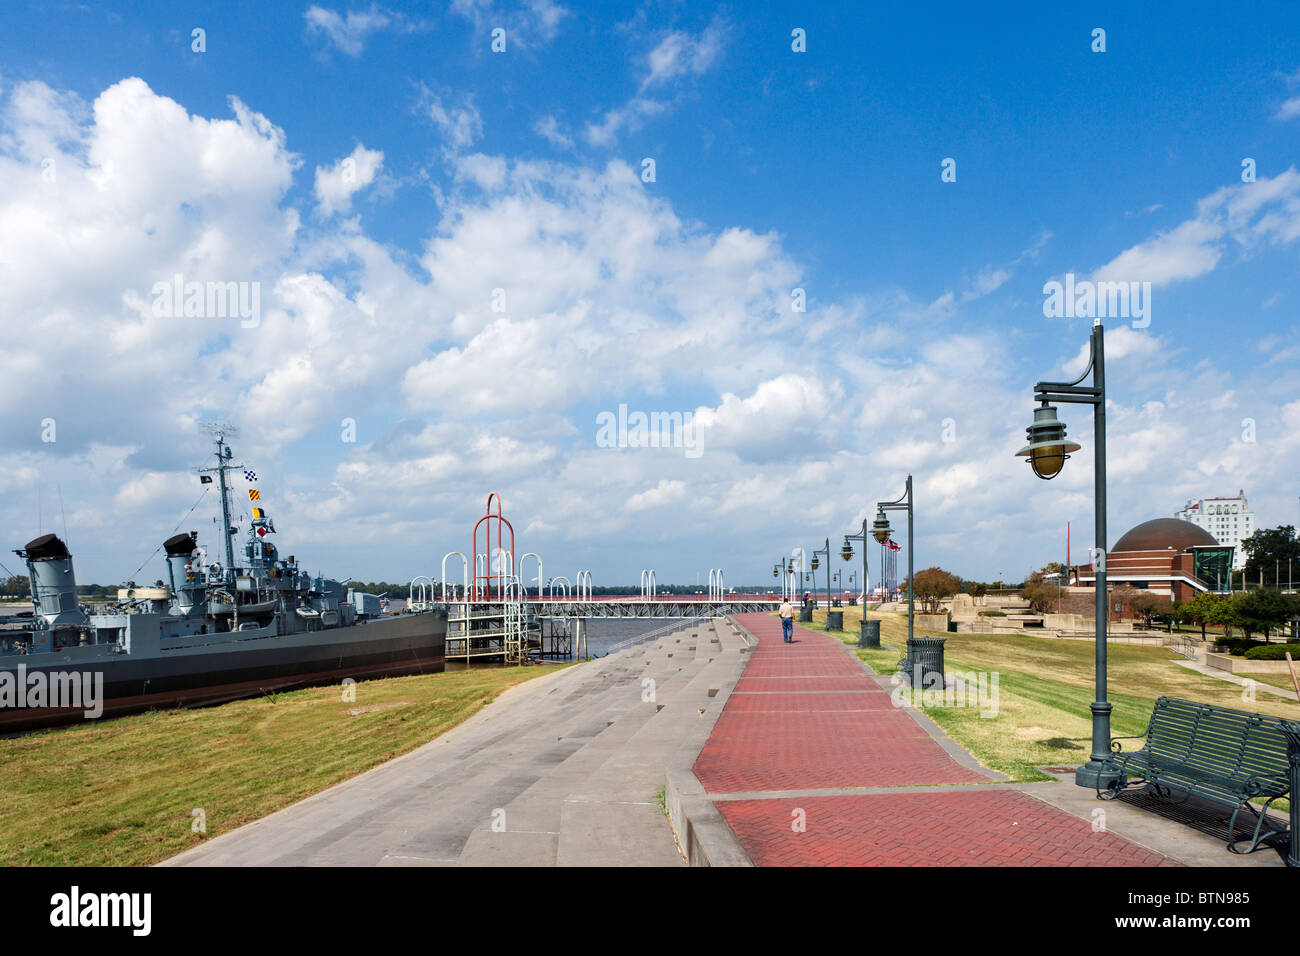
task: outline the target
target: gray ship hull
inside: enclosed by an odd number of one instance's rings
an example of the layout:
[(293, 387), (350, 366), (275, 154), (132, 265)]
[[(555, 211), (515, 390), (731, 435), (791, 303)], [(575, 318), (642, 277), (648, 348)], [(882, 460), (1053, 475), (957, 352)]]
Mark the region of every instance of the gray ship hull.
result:
[[(0, 669), (13, 671), (21, 662), (29, 676), (34, 671), (103, 675), (103, 718), (148, 710), (212, 704), (299, 687), (417, 673), (441, 673), (445, 668), (446, 614), (442, 611), (386, 617), (350, 626), (241, 640), (237, 634), (226, 633), (162, 648), (158, 653), (138, 658), (128, 654), (77, 660), (79, 648), (69, 648), (67, 654), (43, 654), (6, 661)], [(87, 720), (83, 708), (24, 707), (0, 706), (0, 734)]]

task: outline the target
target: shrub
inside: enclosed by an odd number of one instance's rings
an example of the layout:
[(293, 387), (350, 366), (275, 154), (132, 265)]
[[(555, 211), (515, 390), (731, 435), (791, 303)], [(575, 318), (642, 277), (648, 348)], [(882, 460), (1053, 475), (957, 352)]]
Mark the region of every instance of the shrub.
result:
[(999, 610), (982, 610), (978, 612), (978, 616), (993, 617), (1005, 617), (1007, 616), (1006, 612)]
[(1257, 646), (1245, 651), (1244, 655), (1247, 659), (1268, 661), (1285, 659), (1285, 655), (1288, 651), (1294, 660), (1300, 660), (1300, 644), (1274, 644)]
[(1226, 652), (1234, 656), (1242, 656), (1252, 648), (1260, 648), (1266, 646), (1261, 642), (1245, 638), (1221, 638), (1215, 642), (1215, 652)]

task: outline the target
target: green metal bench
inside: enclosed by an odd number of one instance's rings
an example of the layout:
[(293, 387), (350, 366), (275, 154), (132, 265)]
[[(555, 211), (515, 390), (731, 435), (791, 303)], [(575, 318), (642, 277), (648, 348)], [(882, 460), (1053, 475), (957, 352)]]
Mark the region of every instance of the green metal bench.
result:
[[(1270, 804), (1291, 792), (1292, 845), (1289, 862), (1299, 859), (1296, 842), (1300, 781), (1300, 722), (1162, 696), (1156, 701), (1146, 733), (1140, 737), (1116, 737), (1111, 741), (1112, 760), (1122, 774), (1104, 793), (1099, 787), (1098, 797), (1112, 799), (1128, 786), (1151, 785), (1159, 796), (1169, 796), (1175, 790), (1231, 808), (1228, 849), (1233, 853), (1252, 852), (1267, 837), (1287, 832), (1287, 827), (1264, 830)], [(1238, 814), (1245, 807), (1258, 818), (1247, 850), (1238, 850), (1235, 827)], [(1146, 738), (1141, 749), (1125, 752), (1120, 741)], [(1252, 806), (1251, 800), (1264, 800), (1262, 811)]]

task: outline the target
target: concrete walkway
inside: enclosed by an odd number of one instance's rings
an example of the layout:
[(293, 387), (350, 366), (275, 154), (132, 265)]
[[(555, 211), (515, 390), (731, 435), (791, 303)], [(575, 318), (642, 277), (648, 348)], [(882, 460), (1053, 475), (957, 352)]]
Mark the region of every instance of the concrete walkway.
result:
[[(1227, 853), (1220, 811), (1184, 805), (1176, 815), (1154, 813), (1138, 794), (1103, 803), (1064, 774), (1056, 783), (1013, 784), (985, 769), (918, 711), (892, 706), (888, 680), (874, 675), (839, 640), (796, 626), (796, 644), (782, 643), (779, 620), (757, 613), (734, 619), (758, 641), (748, 664), (693, 766), (702, 798), (721, 815), (745, 856), (756, 865), (945, 865), (1060, 866), (1282, 865), (1280, 852), (1265, 848), (1247, 857)], [(708, 859), (707, 847), (691, 858)]]
[(1253, 679), (1250, 675), (1239, 675), (1210, 666), (1199, 660), (1180, 659), (1176, 661), (1179, 665), (1203, 675), (1241, 686), (1246, 686), (1248, 680), (1252, 682), (1257, 693), (1261, 691), (1294, 701), (1299, 700), (1294, 690), (1270, 684), (1263, 681)]
[(214, 838), (162, 865), (537, 865), (684, 866), (684, 861), (663, 808), (664, 767), (707, 712), (719, 710), (718, 690), (740, 670), (748, 646), (737, 629), (722, 621), (682, 630), (652, 642), (518, 685), (466, 723), (417, 750), (254, 823)]

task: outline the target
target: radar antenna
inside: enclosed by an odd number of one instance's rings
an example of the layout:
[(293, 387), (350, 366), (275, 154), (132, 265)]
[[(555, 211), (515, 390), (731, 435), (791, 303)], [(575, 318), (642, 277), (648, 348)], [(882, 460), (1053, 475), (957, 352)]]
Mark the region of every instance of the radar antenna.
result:
[(235, 573), (232, 539), (235, 531), (230, 522), (230, 504), (228, 495), (229, 489), (226, 477), (227, 471), (240, 469), (244, 467), (242, 463), (232, 463), (233, 452), (227, 443), (227, 438), (238, 436), (239, 430), (236, 426), (223, 422), (202, 422), (200, 426), (211, 435), (214, 442), (217, 466), (199, 470), (199, 474), (214, 473), (218, 476), (223, 521), (226, 562), (223, 578), (228, 582), (232, 581)]

